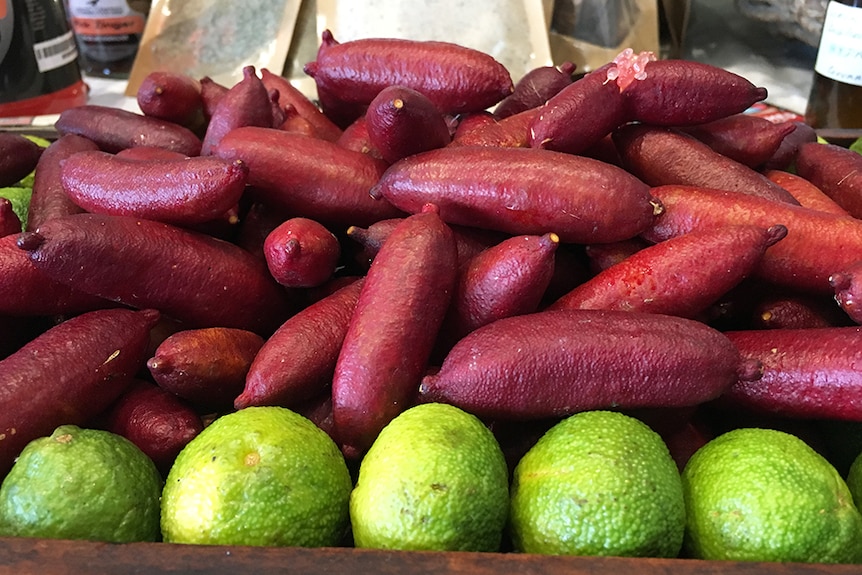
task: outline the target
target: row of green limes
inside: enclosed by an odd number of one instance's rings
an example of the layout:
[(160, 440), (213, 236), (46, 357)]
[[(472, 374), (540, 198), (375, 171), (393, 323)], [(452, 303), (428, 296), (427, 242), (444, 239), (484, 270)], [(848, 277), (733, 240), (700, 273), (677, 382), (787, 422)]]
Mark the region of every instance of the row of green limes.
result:
[(638, 419), (617, 412), (593, 411), (574, 415), (553, 426), (520, 460), (511, 478), (502, 452), (492, 432), (474, 416), (447, 404), (423, 404), (405, 411), (385, 428), (361, 462), (355, 486), (341, 452), (329, 436), (299, 414), (280, 407), (253, 407), (219, 417), (181, 452), (163, 484), (152, 462), (130, 442), (108, 432), (65, 426), (27, 446), (0, 488), (0, 535), (92, 539), (110, 541), (157, 540), (180, 543), (291, 546), (337, 546), (352, 536), (354, 546), (391, 549), (499, 551), (507, 535), (515, 551), (531, 553), (838, 563), (862, 562), (862, 517), (852, 498), (862, 499), (862, 455), (852, 467), (846, 483), (832, 465), (795, 436), (771, 429), (741, 428), (722, 434), (697, 451), (680, 474), (661, 437)]

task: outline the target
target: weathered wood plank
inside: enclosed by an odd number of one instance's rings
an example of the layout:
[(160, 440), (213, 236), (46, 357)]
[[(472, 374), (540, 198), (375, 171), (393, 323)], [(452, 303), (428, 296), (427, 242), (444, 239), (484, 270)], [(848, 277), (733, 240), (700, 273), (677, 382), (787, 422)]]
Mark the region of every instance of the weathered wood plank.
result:
[(283, 574), (306, 575), (327, 575), (345, 573), (351, 575), (423, 575), (440, 574), (465, 575), (626, 575), (859, 575), (860, 566), (842, 565), (736, 562), (716, 562), (685, 559), (648, 559), (581, 557), (558, 557), (517, 554), (489, 553), (395, 552), (341, 548), (310, 549), (180, 545), (161, 543), (116, 544), (0, 537), (0, 575), (130, 575), (134, 574), (163, 575), (236, 575), (251, 573), (258, 575)]

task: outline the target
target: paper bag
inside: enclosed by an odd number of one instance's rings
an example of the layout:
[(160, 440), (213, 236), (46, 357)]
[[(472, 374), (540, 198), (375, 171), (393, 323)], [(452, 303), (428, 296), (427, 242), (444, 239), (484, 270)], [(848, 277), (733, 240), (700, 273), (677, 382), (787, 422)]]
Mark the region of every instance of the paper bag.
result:
[(241, 2), (225, 0), (154, 0), (126, 89), (126, 95), (134, 96), (144, 78), (153, 70), (183, 73), (198, 79), (207, 76), (229, 88), (242, 79), (242, 68), (248, 65), (280, 71), (285, 63), (300, 5), (300, 0), (248, 0)]
[(549, 32), (549, 41), (555, 62), (572, 61), (580, 72), (588, 72), (610, 62), (622, 49), (631, 48), (636, 52), (648, 50), (659, 53), (658, 14), (656, 0), (557, 0), (554, 5)]

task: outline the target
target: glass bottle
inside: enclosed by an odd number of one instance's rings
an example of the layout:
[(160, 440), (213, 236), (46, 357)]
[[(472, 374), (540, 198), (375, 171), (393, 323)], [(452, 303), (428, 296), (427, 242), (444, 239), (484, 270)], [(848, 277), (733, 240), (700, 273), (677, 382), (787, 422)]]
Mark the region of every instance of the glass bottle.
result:
[(815, 64), (812, 85), (805, 115), (806, 122), (815, 128), (862, 129), (862, 0), (830, 0), (827, 5), (822, 33)]
[(150, 0), (66, 0), (69, 19), (76, 38), (81, 56), (81, 66), (86, 75), (116, 78), (127, 78), (132, 67), (144, 29), (151, 4)]
[(0, 0), (0, 117), (26, 117), (59, 113), (68, 108), (87, 103), (87, 89), (82, 80), (74, 37), (69, 27), (61, 0)]

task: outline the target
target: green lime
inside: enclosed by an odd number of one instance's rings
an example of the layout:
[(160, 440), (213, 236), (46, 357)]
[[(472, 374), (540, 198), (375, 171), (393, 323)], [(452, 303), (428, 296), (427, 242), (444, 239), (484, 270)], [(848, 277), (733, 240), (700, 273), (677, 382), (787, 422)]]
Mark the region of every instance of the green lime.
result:
[(329, 436), (309, 420), (286, 408), (271, 406), (267, 407), (251, 407), (219, 417), (183, 448), (169, 471), (162, 497), (162, 533), (165, 541), (179, 543), (272, 546), (333, 546), (340, 543), (348, 528), (348, 503), (352, 482), (342, 453)]
[(847, 485), (851, 493), (854, 503), (858, 509), (862, 510), (862, 452), (860, 452), (850, 465), (846, 480)]
[(46, 148), (51, 145), (51, 141), (45, 138), (38, 136), (29, 134), (25, 134), (24, 137), (35, 143), (42, 148)]
[(687, 526), (684, 548), (687, 555), (697, 558), (720, 560), (827, 563), (849, 563), (862, 561), (862, 516), (854, 505), (847, 485), (833, 466), (798, 437), (778, 430), (755, 428), (739, 428), (722, 434), (701, 447), (688, 462), (682, 474), (687, 514)]
[(401, 413), (383, 429), (361, 462), (357, 483), (349, 501), (355, 547), (409, 550), (445, 550), (496, 551), (500, 548), (508, 508), (508, 471), (502, 451), (491, 431), (476, 417), (458, 408), (444, 404), (427, 403), (415, 406)]
[(564, 555), (606, 555), (644, 557), (675, 557), (681, 547), (684, 529), (684, 505), (679, 471), (661, 437), (641, 421), (620, 413), (608, 411), (589, 411), (572, 415), (554, 426), (524, 455), (515, 468), (512, 486), (510, 528), (515, 549), (522, 552)]
[(162, 480), (153, 462), (131, 442), (120, 436), (106, 431), (80, 428), (73, 425), (59, 426), (50, 436), (34, 440), (25, 447), (0, 487), (0, 534), (10, 536), (91, 540), (113, 542), (154, 541), (159, 537), (159, 499), (162, 487)]

